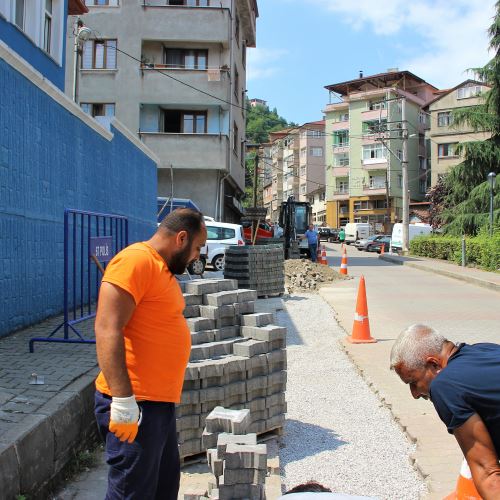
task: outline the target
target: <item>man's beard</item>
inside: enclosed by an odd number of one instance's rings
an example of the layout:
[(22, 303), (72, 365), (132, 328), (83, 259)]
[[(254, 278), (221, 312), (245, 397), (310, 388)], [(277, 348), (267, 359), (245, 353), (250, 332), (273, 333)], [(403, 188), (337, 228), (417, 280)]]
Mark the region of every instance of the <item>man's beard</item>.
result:
[(189, 263), (189, 259), (191, 252), (191, 243), (189, 242), (186, 248), (173, 255), (167, 262), (168, 267), (171, 273), (177, 275), (185, 273), (186, 268)]

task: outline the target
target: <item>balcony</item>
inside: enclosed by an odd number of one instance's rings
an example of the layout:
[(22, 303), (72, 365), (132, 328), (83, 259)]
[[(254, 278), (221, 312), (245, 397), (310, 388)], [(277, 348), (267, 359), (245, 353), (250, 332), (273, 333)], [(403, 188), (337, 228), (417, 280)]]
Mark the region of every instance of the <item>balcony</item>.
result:
[(347, 190), (343, 189), (345, 190), (340, 190), (334, 191), (332, 196), (332, 200), (339, 201), (344, 200), (348, 200), (349, 198), (349, 190)]
[(378, 184), (368, 185), (363, 185), (363, 194), (368, 195), (385, 195), (386, 193), (386, 188), (385, 184), (380, 184), (376, 183)]
[(348, 177), (349, 175), (349, 166), (334, 166), (332, 169), (332, 175), (335, 177)]
[(196, 169), (203, 170), (214, 169), (223, 170), (227, 168), (227, 156), (230, 152), (229, 139), (227, 135), (211, 134), (157, 133), (159, 132), (141, 132), (140, 136), (145, 145), (151, 149), (160, 159), (160, 168), (170, 168), (171, 164), (174, 168)]
[(349, 128), (349, 121), (337, 121), (339, 122), (334, 122), (332, 125), (332, 130), (336, 131), (339, 130), (345, 130)]
[(227, 48), (229, 40), (228, 33), (230, 0), (212, 1), (213, 7), (178, 6), (166, 5), (165, 0), (142, 0), (143, 12), (139, 25), (139, 33), (147, 33), (147, 39), (153, 39), (164, 40), (167, 33), (168, 39), (178, 42), (187, 42), (220, 43)]
[[(155, 64), (151, 67), (141, 66), (142, 83), (141, 88), (141, 93), (139, 98), (141, 102), (149, 102), (153, 96), (155, 101), (169, 103), (169, 105), (182, 104), (198, 104), (207, 98), (198, 92), (194, 92), (188, 85), (219, 98), (217, 99), (227, 100), (227, 94), (229, 86), (229, 79), (226, 71), (220, 71), (220, 81), (209, 81), (209, 72), (205, 70), (179, 69), (168, 69), (165, 65), (159, 64)], [(179, 83), (172, 79), (167, 77), (162, 72), (185, 83), (186, 85)]]
[(375, 170), (386, 170), (388, 162), (387, 163), (387, 158), (374, 158), (372, 159), (366, 159), (362, 161), (362, 166), (364, 170), (372, 171)]
[(364, 111), (361, 113), (362, 121), (379, 120), (380, 118), (385, 119), (383, 118), (387, 119), (387, 112), (386, 108), (381, 110), (370, 110)]
[(349, 142), (343, 142), (345, 143), (334, 144), (333, 147), (333, 152), (334, 154), (343, 153), (348, 153), (349, 151)]

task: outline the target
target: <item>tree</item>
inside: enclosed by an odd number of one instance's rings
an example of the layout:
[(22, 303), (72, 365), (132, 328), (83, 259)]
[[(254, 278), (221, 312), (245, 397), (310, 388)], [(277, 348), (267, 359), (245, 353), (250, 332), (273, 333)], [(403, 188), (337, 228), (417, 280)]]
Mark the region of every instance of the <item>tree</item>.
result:
[[(489, 222), (490, 192), (487, 176), (490, 171), (500, 175), (500, 0), (496, 4), (496, 15), (488, 31), (491, 39), (490, 48), (494, 50), (495, 55), (484, 67), (471, 69), (478, 80), (487, 84), (492, 88), (483, 95), (483, 103), (477, 106), (460, 108), (453, 113), (455, 129), (466, 123), (473, 131), (489, 131), (492, 137), (484, 141), (468, 142), (459, 145), (457, 154), (464, 154), (464, 161), (451, 169), (444, 179), (442, 189), (445, 193), (439, 218), (444, 224), (445, 233), (458, 235), (463, 234), (474, 235), (478, 233), (481, 227), (487, 226)], [(500, 207), (500, 190), (497, 183), (494, 206)], [(496, 221), (500, 221), (500, 208), (496, 209), (494, 215)]]

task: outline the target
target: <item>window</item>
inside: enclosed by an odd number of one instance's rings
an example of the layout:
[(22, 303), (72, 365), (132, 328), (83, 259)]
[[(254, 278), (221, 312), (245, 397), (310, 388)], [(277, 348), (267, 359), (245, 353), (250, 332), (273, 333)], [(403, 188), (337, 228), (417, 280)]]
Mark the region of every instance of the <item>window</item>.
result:
[(363, 160), (382, 159), (387, 159), (387, 149), (381, 144), (371, 144), (363, 146)]
[(323, 148), (321, 147), (311, 147), (310, 150), (310, 155), (314, 157), (322, 157), (323, 155)]
[(457, 89), (457, 99), (462, 99), (474, 97), (478, 96), (481, 92), (481, 86), (477, 85), (468, 85), (468, 86)]
[(99, 116), (106, 116), (111, 117), (115, 115), (115, 103), (81, 103), (81, 107), (83, 111), (89, 114), (94, 117)]
[(118, 4), (118, 0), (86, 0), (85, 3), (88, 6), (117, 6)]
[(438, 157), (448, 157), (457, 156), (456, 151), (456, 147), (458, 143), (445, 143), (443, 144), (439, 144), (438, 147)]
[(207, 70), (208, 51), (205, 49), (190, 49), (164, 48), (164, 64), (170, 69), (180, 69), (203, 70)]
[(166, 4), (172, 6), (179, 6), (200, 7), (205, 7), (210, 5), (210, 0), (166, 0)]
[(231, 239), (236, 237), (236, 233), (234, 229), (230, 228), (211, 226), (207, 226), (207, 240), (220, 240)]
[(24, 30), (25, 10), (25, 0), (15, 0), (15, 14), (14, 21), (16, 25), (20, 28)]
[(43, 47), (46, 52), (50, 54), (51, 52), (52, 27), (52, 0), (45, 0), (45, 5), (44, 28), (44, 34)]
[(334, 147), (344, 147), (349, 145), (348, 130), (342, 130), (338, 131), (334, 131), (333, 136), (333, 143)]
[(342, 113), (338, 115), (338, 121), (341, 122), (345, 122), (349, 121), (349, 113)]
[(427, 188), (426, 184), (426, 180), (424, 179), (420, 179), (419, 182), (419, 189), (422, 194), (426, 193)]
[(376, 189), (385, 188), (385, 176), (369, 176), (369, 187), (373, 189)]
[(243, 68), (246, 68), (246, 61), (247, 53), (247, 49), (245, 44), (243, 44), (242, 49), (242, 64)]
[(369, 110), (377, 110), (386, 109), (386, 102), (384, 101), (370, 101), (369, 104)]
[(117, 39), (112, 39), (108, 40), (89, 40), (84, 43), (81, 64), (82, 69), (116, 69), (116, 55)]
[(396, 152), (397, 159), (398, 158), (401, 162), (403, 159), (403, 151), (399, 149)]
[(303, 148), (301, 148), (300, 154), (301, 158), (306, 158), (307, 154), (307, 148), (305, 147)]
[(167, 133), (192, 133), (201, 134), (206, 133), (207, 119), (207, 115), (206, 111), (176, 110), (164, 109), (162, 112), (162, 121), (163, 127), (162, 132)]
[(300, 188), (301, 195), (302, 194), (306, 194), (306, 187), (307, 187), (306, 185), (302, 185)]
[(338, 192), (343, 193), (348, 193), (349, 189), (349, 182), (347, 181), (338, 181), (337, 184)]
[(453, 122), (453, 117), (451, 113), (452, 112), (446, 111), (448, 112), (439, 112), (438, 115), (438, 127), (450, 126)]
[(321, 138), (322, 136), (322, 131), (320, 130), (309, 130), (307, 134), (309, 137), (316, 138)]
[(233, 122), (233, 149), (236, 154), (238, 151), (238, 141), (239, 141), (238, 137), (239, 133), (238, 128), (235, 122)]
[(373, 203), (373, 208), (376, 209), (383, 209), (387, 208), (387, 204), (386, 200), (374, 200)]
[(323, 192), (320, 192), (319, 199), (321, 201), (325, 201), (326, 197), (326, 195), (325, 191), (321, 191)]
[(239, 45), (240, 41), (240, 22), (239, 17), (236, 13), (235, 18), (235, 39), (237, 44)]
[(339, 167), (348, 166), (349, 164), (349, 155), (346, 153), (342, 153), (340, 154), (335, 154), (333, 158), (334, 158), (334, 165), (335, 167)]
[(353, 209), (356, 210), (367, 210), (371, 209), (370, 201), (366, 200), (364, 201), (355, 201), (353, 204)]
[(300, 169), (300, 176), (305, 176), (306, 174), (306, 166), (301, 166)]
[(239, 92), (239, 74), (236, 67), (234, 69), (234, 93), (238, 100)]

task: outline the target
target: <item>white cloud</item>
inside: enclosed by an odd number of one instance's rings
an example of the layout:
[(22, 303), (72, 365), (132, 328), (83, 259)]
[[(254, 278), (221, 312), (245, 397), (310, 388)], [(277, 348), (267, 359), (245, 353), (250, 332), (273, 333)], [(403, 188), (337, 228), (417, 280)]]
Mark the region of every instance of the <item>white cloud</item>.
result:
[(247, 56), (247, 80), (265, 79), (273, 76), (280, 71), (279, 61), (289, 53), (285, 49), (270, 49), (258, 47), (248, 49)]
[[(454, 86), (469, 76), (465, 71), (471, 67), (482, 66), (493, 54), (488, 52), (488, 39), (487, 30), (491, 23), (494, 12), (495, 0), (415, 0), (411, 3), (407, 0), (384, 0), (383, 5), (377, 0), (359, 0), (351, 2), (343, 0), (309, 0), (310, 2), (323, 7), (338, 15), (340, 19), (358, 31), (369, 29), (378, 36), (397, 35), (403, 43), (400, 59), (393, 65), (413, 72), (435, 85), (442, 88)], [(419, 34), (423, 42), (421, 47), (404, 46), (405, 36), (409, 40), (415, 38), (408, 35), (408, 31)], [(419, 55), (408, 56), (415, 53)]]

